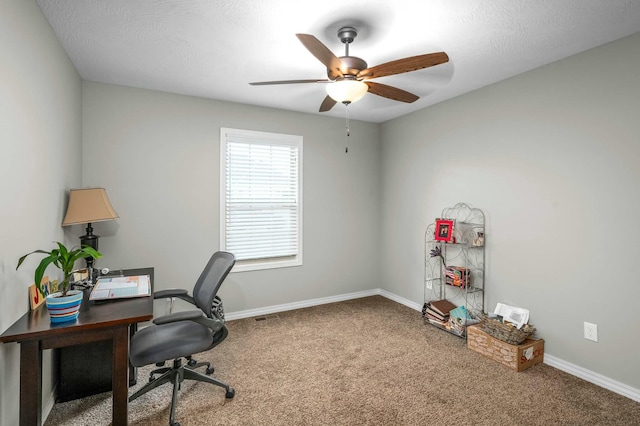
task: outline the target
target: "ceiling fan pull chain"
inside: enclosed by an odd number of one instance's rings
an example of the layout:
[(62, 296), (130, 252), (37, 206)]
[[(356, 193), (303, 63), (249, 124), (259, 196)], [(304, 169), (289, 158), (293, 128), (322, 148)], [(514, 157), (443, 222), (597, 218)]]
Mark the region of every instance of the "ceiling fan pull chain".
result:
[(346, 114), (346, 136), (345, 153), (348, 153), (348, 141), (350, 134), (349, 110), (349, 102), (344, 102)]
[(346, 112), (346, 134), (348, 138), (350, 135), (350, 130), (349, 111), (349, 103), (347, 102), (345, 102)]

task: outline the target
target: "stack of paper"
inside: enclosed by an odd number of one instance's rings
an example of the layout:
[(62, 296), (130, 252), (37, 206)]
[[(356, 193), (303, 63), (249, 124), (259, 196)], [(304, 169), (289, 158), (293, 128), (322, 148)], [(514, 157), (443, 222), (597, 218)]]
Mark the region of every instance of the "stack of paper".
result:
[(151, 294), (150, 275), (140, 275), (138, 276), (99, 277), (90, 295), (90, 300), (101, 300), (125, 298), (148, 296)]
[(514, 323), (519, 330), (523, 325), (528, 323), (529, 317), (529, 311), (526, 309), (514, 307), (500, 303), (498, 303), (493, 313), (502, 317), (504, 321), (508, 321)]

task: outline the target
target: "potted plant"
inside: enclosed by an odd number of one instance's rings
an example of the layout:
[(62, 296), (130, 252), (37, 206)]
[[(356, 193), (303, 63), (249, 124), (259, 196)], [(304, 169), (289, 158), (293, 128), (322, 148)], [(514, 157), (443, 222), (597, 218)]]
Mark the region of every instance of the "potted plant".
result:
[[(39, 250), (34, 251), (23, 256), (18, 260), (17, 270), (30, 254), (38, 253), (46, 255), (41, 261), (35, 271), (34, 278), (37, 288), (41, 295), (46, 298), (47, 306), (49, 310), (52, 322), (60, 322), (73, 320), (77, 318), (83, 294), (82, 292), (69, 289), (71, 276), (76, 261), (88, 257), (95, 259), (102, 257), (101, 253), (89, 246), (85, 246), (80, 248), (74, 248), (70, 250), (61, 243), (57, 242), (58, 248), (52, 249), (51, 251)], [(42, 279), (47, 267), (52, 264), (59, 268), (63, 273), (63, 279), (60, 284), (60, 292), (58, 292), (47, 295), (42, 285)]]

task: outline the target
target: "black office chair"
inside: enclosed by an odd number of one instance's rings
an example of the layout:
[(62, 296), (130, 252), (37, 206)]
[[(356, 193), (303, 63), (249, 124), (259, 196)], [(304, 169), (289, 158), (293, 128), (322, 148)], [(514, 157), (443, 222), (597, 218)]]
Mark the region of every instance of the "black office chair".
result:
[[(177, 403), (177, 396), (181, 383), (185, 378), (210, 383), (226, 389), (226, 398), (233, 398), (236, 392), (228, 385), (214, 378), (194, 370), (203, 365), (207, 367), (206, 374), (212, 374), (213, 370), (209, 363), (199, 363), (192, 359), (192, 355), (209, 350), (223, 341), (228, 336), (221, 300), (216, 295), (218, 290), (235, 263), (235, 257), (230, 253), (218, 251), (211, 258), (195, 284), (193, 291), (193, 296), (189, 296), (187, 290), (179, 289), (161, 290), (153, 293), (154, 299), (175, 297), (186, 301), (201, 309), (174, 313), (154, 319), (151, 325), (134, 334), (130, 343), (130, 361), (134, 368), (152, 364), (161, 365), (166, 361), (174, 361), (172, 366), (159, 369), (152, 372), (148, 383), (128, 398), (130, 402), (151, 390), (165, 383), (173, 382), (173, 391), (170, 418), (170, 426), (180, 426), (175, 420), (175, 411)], [(188, 362), (184, 365), (181, 358), (186, 358)], [(157, 379), (154, 374), (161, 374)]]

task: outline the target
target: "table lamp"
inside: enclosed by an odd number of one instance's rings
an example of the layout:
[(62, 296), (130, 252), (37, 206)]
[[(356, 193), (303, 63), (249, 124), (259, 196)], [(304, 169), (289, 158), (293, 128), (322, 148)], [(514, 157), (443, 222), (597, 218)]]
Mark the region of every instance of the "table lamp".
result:
[[(61, 226), (68, 226), (78, 224), (87, 224), (86, 230), (86, 234), (80, 237), (81, 247), (86, 245), (98, 250), (98, 242), (99, 236), (93, 234), (92, 222), (97, 222), (111, 220), (115, 219), (119, 217), (113, 208), (104, 188), (85, 188), (81, 189), (71, 189), (69, 195), (69, 200), (66, 214)], [(85, 258), (89, 273), (92, 275), (94, 259), (90, 257)]]

